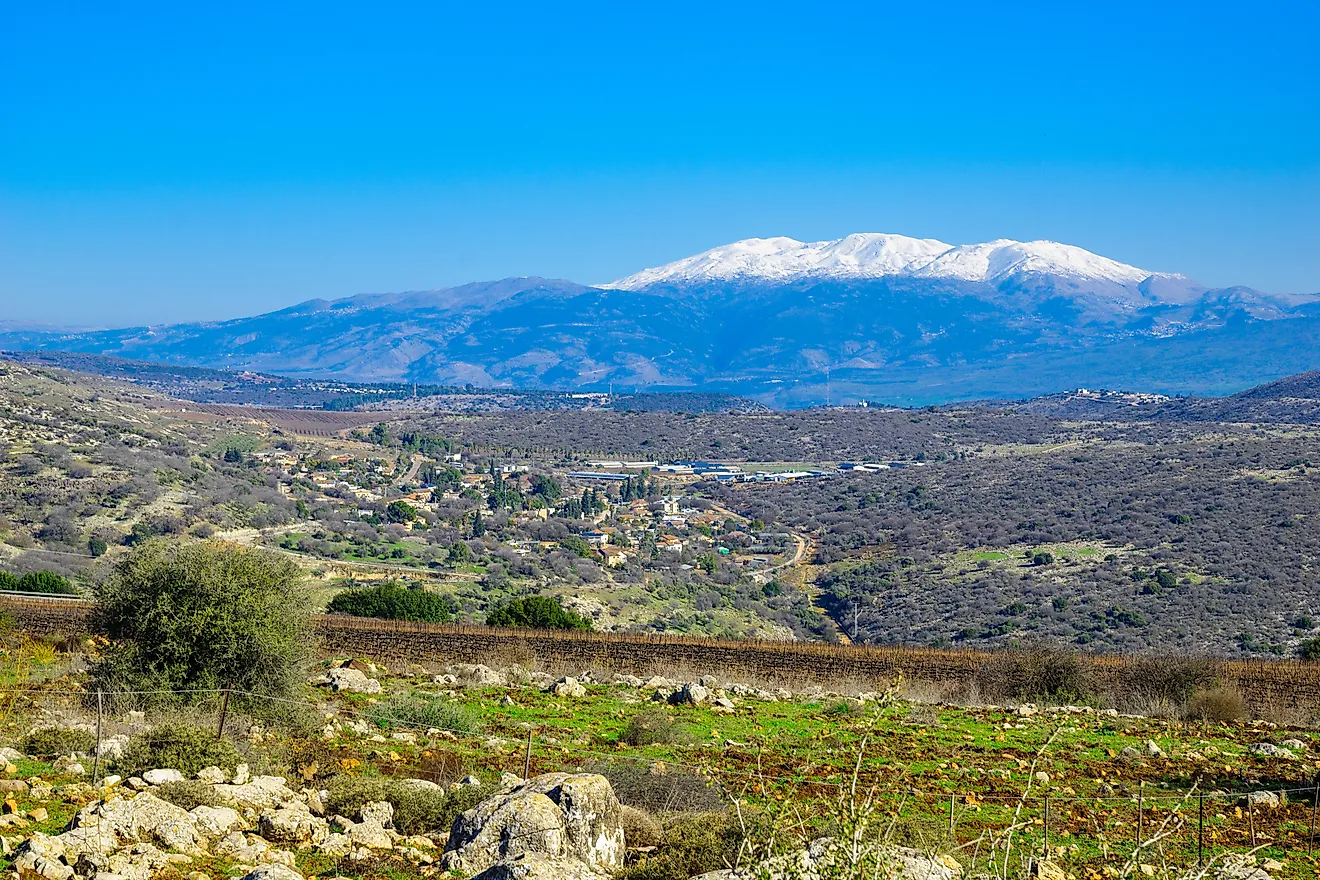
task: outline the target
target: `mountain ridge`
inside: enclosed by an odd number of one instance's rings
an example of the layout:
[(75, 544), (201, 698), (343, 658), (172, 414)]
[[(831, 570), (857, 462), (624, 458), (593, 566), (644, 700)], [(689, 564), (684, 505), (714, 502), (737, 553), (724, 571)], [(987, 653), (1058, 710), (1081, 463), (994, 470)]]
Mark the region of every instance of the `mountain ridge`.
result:
[(1208, 289), (1180, 275), (1148, 272), (1067, 245), (1003, 241), (961, 246), (900, 236), (859, 234), (828, 242), (802, 243), (787, 238), (743, 240), (600, 287), (530, 275), (431, 290), (313, 299), (265, 314), (221, 321), (85, 332), (59, 332), (30, 328), (0, 329), (0, 348), (96, 353), (183, 365), (357, 381), (398, 381), (536, 389), (708, 390), (740, 394), (780, 406), (876, 398), (911, 404), (986, 397), (1016, 398), (1072, 386), (1134, 387), (1133, 378), (1152, 379), (1159, 393), (1227, 393), (1320, 366), (1313, 340), (1320, 325), (1320, 296), (1276, 296), (1245, 287)]

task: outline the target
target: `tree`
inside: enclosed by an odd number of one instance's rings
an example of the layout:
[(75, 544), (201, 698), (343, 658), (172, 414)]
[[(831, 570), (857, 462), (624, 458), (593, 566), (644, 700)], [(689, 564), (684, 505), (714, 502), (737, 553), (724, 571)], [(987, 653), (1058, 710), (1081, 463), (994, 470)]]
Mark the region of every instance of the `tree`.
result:
[(418, 513), (417, 509), (413, 505), (401, 499), (390, 502), (386, 509), (386, 514), (389, 521), (397, 523), (410, 523), (417, 519)]
[(107, 551), (108, 547), (107, 542), (102, 538), (98, 536), (92, 536), (88, 541), (88, 548), (89, 552), (92, 557), (99, 557)]
[(25, 592), (58, 594), (71, 595), (77, 592), (73, 584), (62, 576), (54, 572), (42, 570), (28, 573), (19, 578), (17, 584), (14, 589)]
[(563, 490), (557, 480), (547, 475), (537, 474), (531, 478), (531, 493), (542, 498), (547, 502), (552, 502), (560, 498)]
[(469, 546), (463, 541), (457, 541), (449, 548), (448, 555), (448, 562), (455, 565), (467, 563), (471, 558), (471, 551)]
[(1305, 640), (1299, 645), (1298, 652), (1300, 659), (1307, 661), (1320, 661), (1320, 637)]
[(312, 640), (308, 631), (309, 603), (297, 564), (271, 552), (216, 542), (174, 545), (153, 541), (140, 546), (116, 564), (110, 576), (95, 588), (94, 624), (115, 643), (92, 670), (96, 687), (111, 691), (175, 691), (173, 703), (194, 702), (198, 691), (228, 688), (260, 696), (234, 695), (249, 712), (270, 714), (282, 705), (270, 700), (296, 696), (300, 682), (300, 669)]
[(592, 629), (591, 622), (571, 611), (563, 608), (558, 598), (542, 596), (530, 596), (511, 601), (491, 611), (487, 618), (487, 625), (494, 627), (525, 627), (529, 628), (588, 631)]
[(383, 619), (446, 623), (452, 618), (444, 597), (418, 589), (408, 589), (392, 581), (373, 587), (347, 590), (334, 595), (326, 607), (328, 612)]

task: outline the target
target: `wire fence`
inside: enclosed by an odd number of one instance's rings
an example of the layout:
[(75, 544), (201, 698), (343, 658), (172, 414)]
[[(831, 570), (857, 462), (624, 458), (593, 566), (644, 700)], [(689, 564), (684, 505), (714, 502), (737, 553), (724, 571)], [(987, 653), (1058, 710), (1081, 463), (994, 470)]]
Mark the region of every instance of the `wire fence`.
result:
[(1035, 784), (1030, 765), (1021, 793), (1009, 795), (984, 792), (944, 780), (930, 780), (939, 791), (887, 786), (883, 766), (856, 782), (834, 767), (831, 772), (765, 772), (747, 745), (721, 748), (721, 757), (732, 753), (756, 760), (757, 770), (721, 768), (715, 759), (702, 765), (654, 755), (628, 754), (557, 741), (529, 725), (525, 741), (469, 729), (439, 726), (391, 715), (382, 708), (360, 708), (340, 703), (313, 702), (230, 688), (119, 690), (0, 688), (11, 709), (17, 699), (68, 699), (96, 712), (93, 782), (100, 782), (102, 744), (108, 698), (182, 696), (209, 698), (207, 709), (217, 709), (216, 738), (225, 736), (231, 696), (321, 712), (330, 720), (366, 721), (379, 730), (414, 731), (434, 741), (442, 736), (464, 742), (525, 778), (542, 771), (625, 765), (663, 768), (661, 776), (681, 772), (704, 781), (728, 801), (766, 796), (768, 791), (795, 792), (806, 797), (843, 797), (858, 787), (893, 821), (920, 821), (927, 829), (939, 824), (946, 843), (965, 847), (983, 838), (986, 825), (1011, 821), (1020, 826), (1019, 838), (1044, 854), (1082, 838), (1098, 839), (1139, 852), (1155, 844), (1196, 853), (1199, 864), (1227, 851), (1253, 851), (1266, 846), (1311, 854), (1315, 851), (1317, 817), (1320, 812), (1320, 774), (1308, 785), (1295, 784), (1258, 787), (1250, 791), (1208, 791), (1196, 784), (1182, 790), (1148, 789), (1144, 781), (1128, 793), (1081, 795)]

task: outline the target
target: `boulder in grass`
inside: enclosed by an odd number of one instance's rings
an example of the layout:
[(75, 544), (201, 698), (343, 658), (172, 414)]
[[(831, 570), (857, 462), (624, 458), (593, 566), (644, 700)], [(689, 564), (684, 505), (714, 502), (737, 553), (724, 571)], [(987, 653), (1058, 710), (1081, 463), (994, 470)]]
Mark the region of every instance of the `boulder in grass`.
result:
[(553, 773), (540, 776), (485, 800), (456, 819), (442, 861), (442, 869), (474, 874), (530, 855), (581, 863), (596, 873), (611, 873), (622, 866), (626, 848), (621, 808), (608, 780), (596, 774)]

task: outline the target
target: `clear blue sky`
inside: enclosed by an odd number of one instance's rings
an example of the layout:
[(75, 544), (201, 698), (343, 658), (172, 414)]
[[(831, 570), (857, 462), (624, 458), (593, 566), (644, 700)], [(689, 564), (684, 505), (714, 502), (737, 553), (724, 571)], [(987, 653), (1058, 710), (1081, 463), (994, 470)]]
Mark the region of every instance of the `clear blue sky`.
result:
[(1059, 239), (1150, 269), (1182, 272), (1213, 285), (1240, 283), (1281, 292), (1320, 292), (1320, 4), (1314, 3), (751, 3), (541, 4), (17, 3), (0, 9), (0, 318), (87, 326), (223, 318), (273, 309), (308, 298), (431, 287), (529, 273), (596, 283), (747, 236), (836, 237), (852, 231), (890, 231), (960, 243), (1001, 237)]

